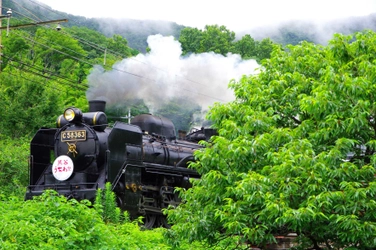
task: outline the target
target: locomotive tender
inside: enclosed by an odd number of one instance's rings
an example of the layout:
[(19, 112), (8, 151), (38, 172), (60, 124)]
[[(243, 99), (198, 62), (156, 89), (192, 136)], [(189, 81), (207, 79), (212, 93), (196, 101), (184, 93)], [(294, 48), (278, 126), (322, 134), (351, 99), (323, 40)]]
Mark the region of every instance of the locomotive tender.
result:
[(41, 195), (45, 189), (53, 189), (62, 195), (79, 200), (86, 199), (94, 201), (98, 187), (104, 189), (106, 182), (110, 182), (117, 199), (118, 206), (123, 210), (127, 210), (132, 217), (145, 216), (145, 227), (149, 228), (167, 225), (161, 209), (171, 205), (179, 205), (179, 198), (174, 191), (175, 187), (190, 188), (189, 178), (200, 178), (199, 174), (186, 166), (194, 160), (193, 152), (201, 147), (198, 143), (199, 140), (207, 140), (214, 134), (214, 130), (203, 128), (187, 135), (184, 139), (177, 139), (173, 123), (168, 119), (145, 114), (134, 117), (130, 124), (118, 121), (111, 127), (107, 127), (107, 118), (104, 112), (105, 106), (105, 101), (90, 101), (89, 106), (89, 112), (83, 113), (78, 108), (68, 108), (57, 120), (57, 128), (40, 128), (33, 138), (30, 145), (29, 182), (26, 193), (25, 199), (30, 199), (34, 196)]

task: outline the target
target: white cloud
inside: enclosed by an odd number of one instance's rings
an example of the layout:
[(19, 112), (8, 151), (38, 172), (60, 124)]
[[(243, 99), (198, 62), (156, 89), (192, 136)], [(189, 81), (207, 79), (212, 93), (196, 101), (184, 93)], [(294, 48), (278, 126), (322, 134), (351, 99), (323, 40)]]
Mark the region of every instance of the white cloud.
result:
[(178, 0), (146, 0), (130, 1), (108, 0), (104, 1), (96, 0), (66, 0), (62, 1), (52, 0), (38, 0), (50, 6), (54, 9), (77, 15), (89, 17), (105, 17), (124, 18), (141, 19), (164, 20), (176, 22), (183, 25), (196, 27), (203, 29), (205, 25), (211, 25), (213, 24), (224, 25), (234, 32), (259, 26), (275, 24), (279, 22), (293, 19), (312, 20), (326, 20), (351, 16), (363, 16), (376, 12), (376, 0), (360, 0), (356, 1), (348, 0), (317, 0), (313, 1), (295, 0), (274, 0), (252, 1), (240, 0), (224, 1), (202, 0), (176, 1)]

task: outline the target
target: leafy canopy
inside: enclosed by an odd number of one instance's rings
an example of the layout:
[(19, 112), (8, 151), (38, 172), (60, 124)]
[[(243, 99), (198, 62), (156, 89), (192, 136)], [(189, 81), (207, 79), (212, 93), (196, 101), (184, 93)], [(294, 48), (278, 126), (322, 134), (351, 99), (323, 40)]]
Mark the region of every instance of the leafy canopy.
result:
[(273, 46), (273, 43), (268, 37), (260, 41), (256, 41), (248, 34), (244, 35), (240, 40), (235, 41), (235, 32), (228, 30), (225, 26), (211, 25), (206, 25), (204, 30), (200, 30), (196, 28), (190, 28), (188, 27), (183, 29), (180, 34), (179, 41), (181, 44), (183, 55), (191, 53), (201, 53), (212, 52), (226, 56), (229, 53), (239, 54), (244, 59), (248, 59), (253, 58), (260, 61), (266, 58), (270, 58), (270, 54)]
[(306, 42), (285, 49), (275, 46), (270, 59), (264, 61), (259, 75), (244, 76), (239, 82), (233, 81), (229, 85), (235, 92), (236, 100), (227, 104), (215, 104), (207, 116), (213, 122), (219, 133), (205, 149), (195, 154), (199, 161), (191, 165), (202, 174), (202, 178), (194, 182), (194, 188), (181, 191), (182, 197), (186, 202), (177, 208), (168, 211), (170, 221), (173, 225), (171, 235), (177, 235), (175, 242), (185, 238), (191, 241), (202, 240), (212, 244), (231, 239), (241, 246), (257, 245), (261, 247), (276, 241), (276, 236), (296, 232), (300, 249), (330, 245), (335, 248), (374, 248), (376, 244), (376, 205), (375, 198), (376, 192), (375, 171), (376, 157), (374, 153), (376, 148), (376, 104), (375, 100), (376, 80), (376, 32), (366, 31), (347, 36), (336, 34), (326, 47)]

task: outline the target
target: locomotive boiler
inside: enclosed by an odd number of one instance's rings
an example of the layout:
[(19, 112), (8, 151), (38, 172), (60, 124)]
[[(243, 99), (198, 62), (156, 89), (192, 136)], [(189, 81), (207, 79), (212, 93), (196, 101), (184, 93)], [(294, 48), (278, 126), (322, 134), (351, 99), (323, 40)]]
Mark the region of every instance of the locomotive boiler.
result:
[(194, 161), (193, 152), (201, 147), (197, 141), (204, 139), (209, 139), (215, 132), (211, 129), (205, 129), (197, 130), (183, 138), (176, 138), (175, 128), (172, 122), (168, 119), (147, 114), (139, 115), (133, 118), (130, 124), (117, 121), (111, 128), (107, 124), (107, 118), (104, 112), (105, 102), (93, 101), (89, 103), (89, 112), (83, 113), (77, 108), (67, 108), (63, 114), (57, 118), (57, 128), (40, 128), (33, 138), (30, 145), (29, 182), (26, 193), (25, 200), (41, 194), (47, 189), (53, 189), (62, 195), (79, 200), (86, 199), (94, 201), (97, 189), (105, 187), (105, 183), (110, 182), (117, 199), (118, 206), (123, 210), (127, 210), (132, 217), (145, 216), (145, 227), (165, 226), (166, 222), (161, 210), (170, 205), (175, 206), (179, 204), (179, 198), (174, 191), (176, 187), (190, 188), (189, 178), (201, 178), (197, 172), (187, 167), (190, 161)]

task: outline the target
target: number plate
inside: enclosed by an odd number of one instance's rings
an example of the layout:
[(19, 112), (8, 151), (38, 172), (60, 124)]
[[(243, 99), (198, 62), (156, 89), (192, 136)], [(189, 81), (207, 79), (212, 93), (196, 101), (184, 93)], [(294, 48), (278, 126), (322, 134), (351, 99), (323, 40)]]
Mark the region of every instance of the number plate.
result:
[(73, 141), (85, 141), (86, 139), (86, 130), (72, 130), (70, 131), (62, 131), (61, 134), (61, 140), (62, 142)]

